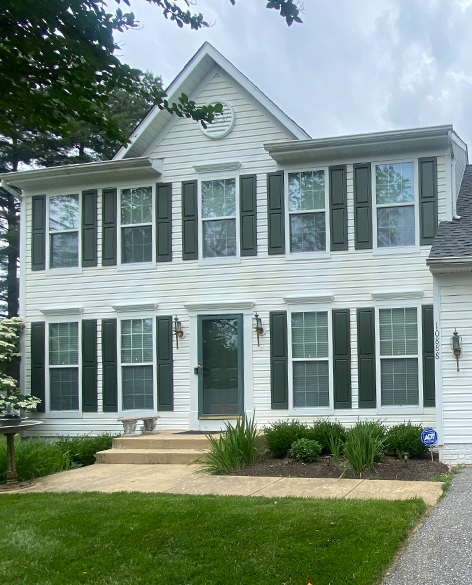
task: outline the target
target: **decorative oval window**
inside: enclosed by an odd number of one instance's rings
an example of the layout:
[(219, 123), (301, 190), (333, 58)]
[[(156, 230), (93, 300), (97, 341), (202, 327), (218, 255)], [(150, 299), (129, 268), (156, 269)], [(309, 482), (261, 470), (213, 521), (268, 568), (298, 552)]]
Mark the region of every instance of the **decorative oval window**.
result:
[(228, 103), (220, 101), (215, 101), (206, 105), (213, 105), (217, 103), (221, 103), (223, 107), (222, 113), (215, 114), (213, 122), (209, 124), (207, 122), (207, 126), (205, 129), (200, 122), (200, 125), (202, 132), (211, 139), (219, 139), (228, 135), (234, 127), (235, 121), (235, 113), (232, 107)]

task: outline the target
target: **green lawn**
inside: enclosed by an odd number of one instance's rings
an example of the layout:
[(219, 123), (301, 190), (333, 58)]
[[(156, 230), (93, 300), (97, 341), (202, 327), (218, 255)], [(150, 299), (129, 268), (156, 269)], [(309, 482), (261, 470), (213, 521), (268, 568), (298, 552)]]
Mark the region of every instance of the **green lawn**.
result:
[(426, 508), (421, 500), (400, 501), (312, 500), (292, 498), (254, 498), (125, 493), (109, 494), (87, 493), (37, 494), (0, 495), (0, 583), (34, 585), (305, 585), (375, 584), (392, 560), (396, 550)]

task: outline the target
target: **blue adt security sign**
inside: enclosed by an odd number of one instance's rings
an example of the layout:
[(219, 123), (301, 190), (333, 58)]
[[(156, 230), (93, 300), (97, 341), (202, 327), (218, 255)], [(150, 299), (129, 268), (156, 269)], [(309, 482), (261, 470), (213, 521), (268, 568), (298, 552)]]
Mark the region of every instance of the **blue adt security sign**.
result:
[(434, 445), (437, 441), (438, 435), (437, 437), (437, 432), (432, 428), (428, 428), (424, 429), (421, 435), (421, 439), (424, 444), (430, 446)]

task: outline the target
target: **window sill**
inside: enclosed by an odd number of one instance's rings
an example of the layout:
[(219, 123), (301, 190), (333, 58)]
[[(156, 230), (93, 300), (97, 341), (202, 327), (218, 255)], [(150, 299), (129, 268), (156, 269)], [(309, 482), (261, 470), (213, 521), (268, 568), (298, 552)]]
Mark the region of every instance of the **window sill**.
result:
[(241, 258), (238, 256), (232, 256), (228, 257), (206, 258), (199, 258), (199, 266), (225, 265), (233, 265), (241, 263)]
[(135, 263), (117, 264), (117, 270), (121, 272), (132, 272), (142, 270), (146, 271), (147, 270), (156, 270), (156, 262), (139, 262)]
[(402, 416), (408, 414), (408, 415), (413, 414), (423, 414), (423, 409), (421, 406), (409, 405), (397, 405), (393, 406), (389, 406), (381, 407), (383, 406), (377, 408), (377, 414), (382, 415), (398, 415)]
[(330, 259), (330, 251), (324, 251), (322, 252), (311, 252), (291, 253), (287, 253), (286, 256), (287, 260), (297, 261), (323, 259)]
[(321, 415), (323, 416), (328, 415), (333, 415), (335, 410), (331, 407), (299, 408), (293, 407), (289, 409), (289, 416), (306, 416)]
[(47, 411), (45, 416), (47, 417), (45, 418), (57, 419), (61, 418), (74, 419), (79, 419), (83, 418), (83, 416), (82, 412), (78, 411)]
[(386, 255), (412, 254), (416, 254), (420, 252), (420, 246), (391, 246), (393, 247), (378, 248), (374, 248), (373, 253), (375, 255), (381, 256)]
[(59, 276), (75, 274), (82, 274), (82, 267), (71, 267), (67, 268), (52, 268), (46, 269), (46, 276)]

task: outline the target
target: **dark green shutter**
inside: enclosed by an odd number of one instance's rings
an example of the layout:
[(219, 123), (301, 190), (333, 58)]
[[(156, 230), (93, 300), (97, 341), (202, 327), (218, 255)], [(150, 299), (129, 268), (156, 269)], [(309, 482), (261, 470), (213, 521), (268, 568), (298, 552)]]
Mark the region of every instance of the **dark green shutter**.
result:
[(288, 342), (287, 337), (287, 312), (270, 312), (270, 349), (271, 371), (271, 409), (288, 409), (288, 351), (287, 346)]
[(353, 169), (354, 175), (354, 215), (355, 237), (355, 249), (372, 249), (373, 245), (372, 230), (372, 217), (371, 174), (371, 163), (355, 164)]
[(351, 382), (350, 361), (351, 357), (350, 344), (350, 309), (344, 310), (333, 310), (333, 357), (334, 379), (334, 408), (343, 409), (351, 408)]
[(189, 260), (198, 259), (198, 215), (197, 192), (197, 180), (182, 183), (182, 256), (183, 260)]
[(172, 316), (167, 317), (156, 317), (157, 333), (157, 373), (158, 411), (173, 411), (173, 346), (172, 323)]
[(156, 241), (157, 247), (156, 254), (157, 262), (167, 262), (172, 260), (172, 183), (166, 184), (157, 184), (156, 189), (156, 220), (157, 228)]
[(285, 254), (285, 218), (284, 203), (284, 174), (282, 170), (281, 172), (271, 173), (267, 175), (268, 209), (268, 255)]
[(108, 189), (102, 191), (102, 266), (113, 266), (117, 264), (117, 189)]
[(419, 194), (420, 216), (420, 245), (431, 245), (436, 234), (438, 219), (438, 201), (437, 178), (437, 161), (435, 156), (430, 158), (420, 158), (418, 162), (419, 166)]
[(32, 270), (45, 270), (45, 245), (46, 213), (46, 196), (44, 195), (32, 197), (32, 238), (31, 242), (32, 250)]
[(434, 315), (433, 306), (422, 306), (422, 332), (423, 354), (423, 395), (425, 407), (435, 407), (435, 361), (434, 346), (435, 342), (434, 329)]
[(40, 399), (41, 399), (41, 403), (37, 406), (37, 412), (45, 412), (45, 326), (45, 322), (36, 322), (31, 324), (31, 395)]
[(97, 191), (95, 190), (82, 191), (82, 266), (84, 267), (97, 266)]
[(358, 373), (359, 395), (359, 408), (376, 408), (376, 380), (375, 347), (375, 308), (365, 308), (357, 310), (358, 356)]
[(82, 412), (97, 412), (97, 320), (82, 320)]
[(346, 166), (330, 167), (329, 171), (330, 195), (330, 228), (331, 240), (330, 247), (332, 251), (348, 250), (347, 204), (347, 187)]
[(102, 346), (103, 388), (103, 412), (118, 412), (118, 407), (117, 367), (117, 319), (103, 319), (102, 324)]
[(241, 232), (240, 236), (241, 256), (257, 256), (257, 212), (256, 189), (256, 175), (240, 176), (240, 228)]

